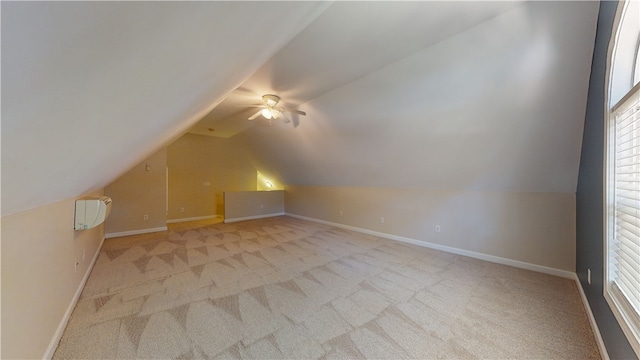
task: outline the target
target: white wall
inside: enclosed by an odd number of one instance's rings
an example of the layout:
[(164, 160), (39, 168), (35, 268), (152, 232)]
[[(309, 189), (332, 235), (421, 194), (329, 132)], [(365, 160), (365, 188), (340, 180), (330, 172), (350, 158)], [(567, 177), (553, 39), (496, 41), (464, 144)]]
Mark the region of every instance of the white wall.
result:
[[(558, 270), (562, 272), (575, 272), (575, 194), (559, 193), (492, 192), (484, 191), (434, 190), (388, 188), (287, 186), (285, 193), (285, 211), (288, 213), (416, 240), (526, 263)], [(435, 225), (440, 225), (440, 233), (435, 231)], [(379, 220), (384, 216), (384, 224)]]
[[(75, 198), (18, 213), (2, 217), (2, 263), (1, 267), (2, 293), (2, 340), (1, 357), (7, 359), (23, 358), (30, 359), (43, 358), (52, 340), (61, 335), (57, 331), (62, 321), (69, 310), (75, 296), (104, 237), (104, 226), (82, 231), (73, 231), (75, 204)], [(100, 190), (86, 195), (102, 195), (104, 191)], [(76, 272), (75, 262), (79, 264)]]

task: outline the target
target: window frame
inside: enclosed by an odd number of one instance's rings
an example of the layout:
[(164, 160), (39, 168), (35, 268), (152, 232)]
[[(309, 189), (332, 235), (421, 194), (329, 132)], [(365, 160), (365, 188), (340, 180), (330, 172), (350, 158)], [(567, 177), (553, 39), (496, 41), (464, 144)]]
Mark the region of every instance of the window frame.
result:
[[(631, 89), (614, 106), (610, 106), (610, 99), (612, 92), (612, 77), (615, 61), (615, 57), (623, 22), (629, 1), (622, 0), (618, 4), (615, 17), (606, 60), (605, 90), (605, 125), (604, 172), (604, 209), (603, 213), (604, 221), (604, 238), (603, 245), (604, 269), (603, 294), (616, 319), (637, 356), (640, 357), (640, 315), (634, 310), (626, 298), (614, 284), (611, 280), (610, 270), (610, 242), (615, 231), (615, 208), (615, 156), (616, 148), (614, 139), (615, 133), (616, 115), (619, 109), (631, 96), (640, 91), (640, 82), (634, 85), (637, 75), (635, 70), (638, 59), (638, 48), (634, 49), (636, 53), (635, 62), (631, 71)], [(640, 33), (634, 45), (640, 45)]]

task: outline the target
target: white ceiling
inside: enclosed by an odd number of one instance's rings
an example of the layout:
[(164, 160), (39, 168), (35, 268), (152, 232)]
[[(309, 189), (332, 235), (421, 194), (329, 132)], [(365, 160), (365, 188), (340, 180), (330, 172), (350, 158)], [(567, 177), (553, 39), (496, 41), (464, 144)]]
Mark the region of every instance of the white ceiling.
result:
[[(306, 90), (306, 85), (330, 80), (312, 78), (303, 85), (300, 108), (309, 115), (297, 119), (297, 126), (255, 126), (235, 136), (248, 150), (261, 172), (279, 175), (284, 183), (299, 185), (395, 187), (500, 191), (548, 192), (575, 193), (598, 6), (597, 2), (528, 2), (493, 10), (502, 13), (481, 23), (443, 39), (426, 42), (426, 46), (399, 59), (382, 58), (396, 61), (352, 77), (344, 76), (345, 81), (330, 89)], [(351, 3), (355, 7), (360, 6), (364, 19), (368, 10), (381, 14), (393, 14), (397, 7), (427, 7), (432, 4)], [(271, 60), (280, 59), (283, 68), (298, 58), (290, 47), (332, 11), (332, 6)], [(275, 81), (272, 86), (297, 99), (296, 91)], [(249, 87), (260, 82), (263, 67), (242, 86)], [(487, 7), (498, 5), (481, 2), (461, 4)], [(385, 43), (395, 44), (393, 34), (385, 33)], [(454, 23), (459, 19), (449, 13), (446, 20)], [(414, 9), (408, 14), (423, 14), (422, 9)], [(405, 38), (406, 32), (400, 32), (398, 42)], [(299, 65), (317, 66), (309, 61)], [(346, 30), (342, 37), (353, 36)]]
[(225, 100), (191, 129), (191, 133), (222, 137), (230, 137), (254, 125), (244, 121), (257, 110), (247, 105), (262, 105), (261, 95), (269, 93), (279, 94), (285, 104), (296, 106), (366, 75), (416, 52), (475, 26), (519, 4), (519, 1), (483, 2), (448, 2), (427, 1), (423, 2), (338, 2), (333, 4), (314, 21), (268, 61), (235, 91), (231, 92)]
[(143, 159), (187, 130), (229, 92), (239, 85), (329, 5), (329, 3), (297, 2), (8, 2), (2, 1), (2, 77), (2, 215), (9, 214), (80, 195), (105, 186)]
[[(2, 215), (73, 197), (106, 185), (132, 166), (203, 119), (191, 132), (232, 138), (243, 144), (261, 172), (278, 175), (286, 184), (380, 186), (519, 191), (575, 192), (598, 2), (344, 2), (264, 2), (2, 3)], [(295, 126), (246, 120), (265, 92), (281, 95), (284, 105), (307, 110), (308, 116), (293, 118)]]

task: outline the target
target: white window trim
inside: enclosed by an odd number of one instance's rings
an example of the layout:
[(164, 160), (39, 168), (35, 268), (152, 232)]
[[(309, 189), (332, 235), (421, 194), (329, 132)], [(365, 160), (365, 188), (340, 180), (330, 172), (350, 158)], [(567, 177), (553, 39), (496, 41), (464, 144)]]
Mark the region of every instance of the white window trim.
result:
[[(616, 295), (617, 289), (612, 286), (609, 280), (609, 235), (614, 233), (614, 222), (610, 221), (613, 217), (614, 204), (613, 197), (613, 189), (609, 184), (612, 179), (611, 155), (614, 151), (615, 143), (611, 141), (613, 126), (615, 122), (615, 106), (611, 107), (609, 103), (612, 89), (612, 83), (611, 79), (613, 60), (620, 32), (620, 22), (624, 18), (627, 2), (623, 0), (619, 2), (615, 17), (606, 60), (605, 91), (605, 143), (604, 166), (604, 201), (605, 207), (603, 212), (604, 228), (603, 254), (604, 258), (604, 277), (603, 292), (605, 298), (631, 346), (639, 358), (640, 355), (640, 322), (630, 309), (626, 301), (621, 301), (621, 296)], [(635, 86), (615, 105), (622, 104), (631, 93), (639, 89)], [(634, 81), (634, 70), (632, 69), (632, 81)]]

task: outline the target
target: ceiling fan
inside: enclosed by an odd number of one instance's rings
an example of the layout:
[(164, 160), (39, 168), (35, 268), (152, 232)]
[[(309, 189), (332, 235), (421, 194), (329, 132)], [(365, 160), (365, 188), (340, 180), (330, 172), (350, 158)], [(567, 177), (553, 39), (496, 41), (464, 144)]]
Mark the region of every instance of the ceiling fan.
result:
[(270, 94), (262, 95), (262, 99), (265, 105), (260, 106), (263, 110), (260, 110), (247, 119), (252, 121), (261, 115), (265, 118), (270, 120), (273, 119), (277, 119), (281, 116), (283, 112), (287, 112), (294, 113), (300, 115), (305, 115), (307, 114), (303, 111), (292, 109), (285, 108), (277, 105), (280, 100), (280, 96)]

